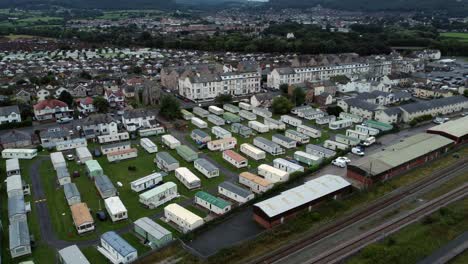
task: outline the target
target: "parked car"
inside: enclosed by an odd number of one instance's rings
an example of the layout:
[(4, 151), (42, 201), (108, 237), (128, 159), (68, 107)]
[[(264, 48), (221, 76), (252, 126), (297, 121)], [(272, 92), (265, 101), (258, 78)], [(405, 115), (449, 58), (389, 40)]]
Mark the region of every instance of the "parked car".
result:
[(359, 147), (353, 147), (351, 150), (352, 153), (359, 156), (364, 156), (365, 154), (363, 150)]
[(63, 117), (56, 120), (56, 122), (60, 124), (63, 124), (71, 122), (73, 119), (72, 117)]
[(345, 157), (338, 157), (337, 160), (342, 160), (347, 163), (350, 163), (351, 161), (349, 158)]
[(336, 158), (338, 159), (333, 160), (332, 163), (334, 165), (341, 168), (345, 168), (346, 166), (346, 162), (344, 160), (340, 159)]
[(75, 158), (73, 154), (68, 154), (67, 156), (66, 154), (66, 159), (69, 161), (73, 161)]
[(362, 142), (362, 145), (366, 147), (370, 146), (376, 142), (376, 141), (375, 137), (368, 137), (367, 139)]

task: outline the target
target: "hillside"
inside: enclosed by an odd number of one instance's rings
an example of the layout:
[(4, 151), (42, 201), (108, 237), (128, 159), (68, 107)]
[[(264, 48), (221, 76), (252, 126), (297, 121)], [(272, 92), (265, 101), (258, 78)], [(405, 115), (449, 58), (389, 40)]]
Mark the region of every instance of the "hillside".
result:
[(0, 8), (47, 8), (51, 6), (54, 6), (70, 8), (95, 9), (139, 9), (152, 8), (159, 9), (176, 8), (175, 0), (0, 0)]

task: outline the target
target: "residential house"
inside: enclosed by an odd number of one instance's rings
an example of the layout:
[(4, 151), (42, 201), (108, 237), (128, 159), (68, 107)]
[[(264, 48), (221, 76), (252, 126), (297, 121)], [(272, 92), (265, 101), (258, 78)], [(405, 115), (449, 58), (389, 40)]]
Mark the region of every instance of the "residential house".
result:
[(3, 149), (12, 148), (22, 148), (31, 146), (37, 140), (34, 140), (34, 136), (28, 132), (26, 132), (18, 130), (11, 130), (9, 131), (8, 131), (4, 134), (0, 135), (0, 144)]
[(93, 138), (97, 136), (104, 135), (109, 135), (118, 133), (118, 122), (114, 117), (109, 114), (95, 114), (87, 117), (79, 121), (80, 127), (83, 131), (87, 138)]
[(36, 120), (41, 121), (57, 119), (64, 117), (69, 117), (72, 113), (72, 109), (71, 111), (66, 103), (59, 100), (53, 99), (49, 99), (47, 100), (43, 100), (38, 102), (34, 107), (34, 113)]
[(142, 109), (138, 109), (134, 110), (127, 110), (122, 117), (122, 123), (126, 130), (130, 132), (135, 131), (139, 129), (144, 129), (157, 127), (156, 116), (153, 112), (148, 110)]
[(111, 107), (120, 108), (124, 107), (125, 105), (125, 97), (122, 91), (120, 90), (114, 91), (110, 89), (107, 89), (104, 94), (104, 97), (108, 102)]
[(27, 103), (25, 104), (30, 104), (32, 99), (32, 97), (31, 93), (27, 91), (22, 89), (17, 94), (16, 92), (15, 98), (17, 101)]
[(272, 102), (274, 98), (274, 96), (270, 93), (260, 93), (253, 95), (250, 99), (250, 103), (252, 107), (256, 107), (267, 108), (271, 107)]
[(89, 114), (95, 112), (96, 112), (96, 108), (94, 106), (93, 102), (93, 98), (89, 97), (84, 98), (78, 99), (76, 100), (78, 107), (78, 111), (82, 114)]

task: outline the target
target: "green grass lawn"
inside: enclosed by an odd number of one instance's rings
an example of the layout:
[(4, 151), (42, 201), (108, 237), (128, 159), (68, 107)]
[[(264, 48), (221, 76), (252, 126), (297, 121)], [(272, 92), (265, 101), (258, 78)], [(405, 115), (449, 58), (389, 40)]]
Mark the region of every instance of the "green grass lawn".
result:
[(443, 38), (454, 39), (465, 42), (468, 42), (468, 33), (454, 32), (445, 32), (447, 33), (442, 33), (440, 34)]
[(347, 263), (354, 264), (404, 263), (416, 263), (458, 236), (462, 233), (468, 230), (468, 199), (464, 199), (439, 210), (429, 216), (424, 217), (423, 219), (404, 228), (381, 242), (372, 244), (366, 247), (358, 254), (350, 259)]

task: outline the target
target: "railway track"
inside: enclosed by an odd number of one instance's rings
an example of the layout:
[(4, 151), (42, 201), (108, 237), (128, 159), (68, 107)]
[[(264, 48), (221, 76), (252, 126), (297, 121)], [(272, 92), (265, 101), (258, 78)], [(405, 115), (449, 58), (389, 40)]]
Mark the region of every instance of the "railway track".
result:
[(381, 225), (363, 234), (358, 237), (336, 247), (318, 256), (307, 263), (308, 264), (331, 264), (336, 263), (350, 256), (366, 246), (381, 239), (389, 234), (393, 233), (425, 216), (434, 212), (440, 208), (447, 205), (452, 202), (462, 199), (468, 195), (468, 183), (451, 192), (444, 195), (396, 219)]
[(285, 258), (290, 255), (310, 245), (338, 232), (343, 229), (376, 213), (384, 209), (393, 205), (407, 197), (407, 196), (420, 191), (456, 173), (468, 169), (467, 159), (465, 157), (451, 166), (440, 170), (436, 172), (431, 176), (418, 181), (398, 191), (396, 191), (379, 199), (370, 205), (356, 212), (349, 215), (326, 226), (314, 233), (308, 236), (283, 247), (268, 254), (252, 261), (249, 263), (262, 264), (273, 263)]

